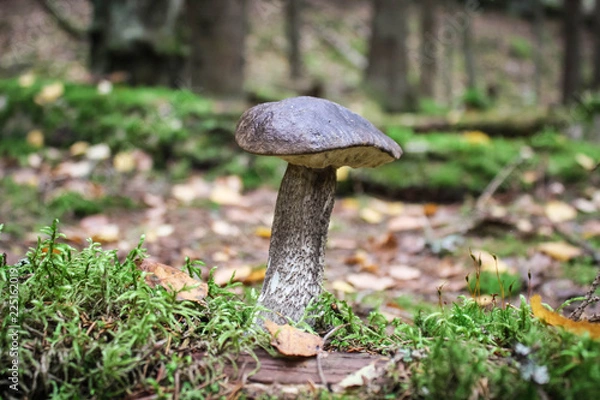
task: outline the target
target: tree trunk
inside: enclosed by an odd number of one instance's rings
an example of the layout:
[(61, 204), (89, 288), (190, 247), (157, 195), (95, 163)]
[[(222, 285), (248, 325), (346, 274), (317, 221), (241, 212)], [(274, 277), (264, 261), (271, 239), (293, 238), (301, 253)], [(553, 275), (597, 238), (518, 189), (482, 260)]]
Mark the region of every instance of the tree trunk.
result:
[(581, 11), (581, 0), (564, 0), (564, 33), (563, 75), (562, 88), (562, 104), (570, 104), (575, 98), (580, 88), (581, 80), (581, 39), (580, 30), (582, 22)]
[(186, 0), (186, 10), (190, 39), (190, 55), (188, 77), (189, 85), (194, 92), (226, 97), (233, 97), (242, 96), (243, 90), (245, 61), (244, 56), (247, 27), (247, 0)]
[(542, 2), (542, 0), (533, 0), (533, 19), (534, 49), (534, 86), (535, 100), (538, 105), (541, 101), (541, 86), (543, 70), (543, 54), (542, 50), (543, 46), (543, 31), (544, 9)]
[(462, 29), (463, 35), (463, 52), (465, 65), (465, 69), (467, 80), (467, 89), (477, 89), (476, 78), (476, 73), (474, 52), (473, 45), (474, 38), (473, 21), (472, 19), (468, 19), (465, 23)]
[(136, 85), (159, 85), (174, 86), (182, 73), (183, 57), (183, 46), (179, 19), (181, 15), (182, 0), (162, 0), (158, 1), (144, 0), (92, 0), (93, 15), (90, 33), (90, 68), (93, 73), (103, 75), (119, 72), (125, 72), (129, 83)]
[(290, 68), (290, 77), (294, 80), (298, 80), (302, 75), (302, 62), (300, 45), (301, 14), (302, 0), (286, 0), (286, 30), (288, 46), (288, 60)]
[(437, 69), (437, 48), (438, 22), (436, 13), (437, 11), (437, 0), (421, 0), (421, 28), (420, 61), (420, 78), (419, 87), (421, 96), (433, 98), (435, 94), (435, 81)]
[(456, 36), (457, 34), (454, 27), (451, 23), (451, 17), (455, 11), (454, 2), (452, 1), (446, 1), (444, 8), (445, 17), (440, 34), (440, 43), (442, 44), (443, 66), (441, 70), (444, 96), (447, 106), (453, 108), (454, 104), (454, 79), (455, 47), (458, 45), (459, 41)]
[(366, 87), (387, 112), (411, 111), (414, 106), (408, 80), (408, 56), (406, 40), (408, 34), (407, 23), (408, 0), (373, 0), (372, 28), (369, 53), (365, 79)]
[(596, 0), (594, 13), (593, 24), (594, 55), (593, 56), (593, 75), (592, 88), (595, 90), (600, 90), (600, 0)]

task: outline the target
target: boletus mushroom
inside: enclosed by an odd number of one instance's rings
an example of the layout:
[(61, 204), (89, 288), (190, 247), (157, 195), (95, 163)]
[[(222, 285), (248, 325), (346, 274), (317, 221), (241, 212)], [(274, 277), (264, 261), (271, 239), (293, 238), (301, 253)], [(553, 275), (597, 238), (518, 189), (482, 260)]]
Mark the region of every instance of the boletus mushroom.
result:
[(308, 304), (321, 293), (324, 273), (324, 254), (330, 218), (335, 198), (336, 178), (336, 169), (343, 166), (357, 167), (375, 167), (398, 159), (402, 153), (400, 146), (362, 117), (335, 103), (324, 99), (302, 96), (274, 102), (260, 104), (249, 109), (242, 115), (237, 125), (235, 140), (241, 148), (252, 154), (280, 157), (289, 163), (281, 184), (276, 202), (266, 274), (258, 303), (272, 312), (262, 316), (278, 323), (285, 323), (287, 318), (296, 321), (301, 319)]

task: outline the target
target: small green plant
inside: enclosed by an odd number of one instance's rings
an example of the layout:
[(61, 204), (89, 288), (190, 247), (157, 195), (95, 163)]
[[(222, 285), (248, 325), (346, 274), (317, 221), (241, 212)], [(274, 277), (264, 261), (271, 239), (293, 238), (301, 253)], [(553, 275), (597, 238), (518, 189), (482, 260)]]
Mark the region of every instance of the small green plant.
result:
[(532, 46), (529, 40), (523, 37), (518, 36), (510, 37), (509, 47), (509, 51), (510, 55), (516, 58), (525, 60), (531, 58), (533, 51)]
[(484, 110), (488, 109), (491, 105), (490, 99), (487, 96), (482, 90), (475, 88), (468, 88), (465, 92), (462, 97), (462, 101), (465, 106), (469, 109), (480, 110)]

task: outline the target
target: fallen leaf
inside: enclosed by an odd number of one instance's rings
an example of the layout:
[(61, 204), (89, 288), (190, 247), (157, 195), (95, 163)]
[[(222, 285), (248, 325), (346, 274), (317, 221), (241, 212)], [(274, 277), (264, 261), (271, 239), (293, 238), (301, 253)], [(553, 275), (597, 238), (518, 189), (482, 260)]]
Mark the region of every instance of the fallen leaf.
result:
[(596, 166), (597, 165), (596, 161), (587, 155), (582, 153), (579, 153), (575, 155), (575, 161), (583, 168), (588, 171), (592, 171)]
[(345, 279), (357, 289), (362, 290), (369, 290), (380, 291), (385, 290), (396, 285), (396, 281), (389, 277), (379, 277), (370, 273), (364, 273), (351, 274)]
[(287, 324), (283, 325), (279, 325), (269, 320), (265, 320), (264, 325), (271, 335), (271, 344), (283, 355), (294, 357), (311, 357), (317, 355), (322, 348), (324, 343), (322, 338), (316, 335), (306, 332), (300, 330)]
[(400, 215), (389, 220), (388, 225), (388, 230), (395, 232), (407, 231), (411, 230), (422, 229), (424, 228), (427, 222), (424, 216), (406, 215)]
[(92, 238), (92, 240), (101, 243), (109, 243), (118, 241), (120, 237), (120, 231), (119, 226), (111, 222), (105, 215), (99, 214), (83, 218), (80, 222), (80, 227), (84, 230), (84, 234), (88, 237)]
[(41, 148), (44, 144), (44, 136), (41, 130), (37, 129), (36, 129), (29, 131), (26, 138), (27, 143), (33, 147), (37, 148)]
[(545, 213), (548, 219), (554, 223), (558, 223), (567, 221), (575, 219), (577, 215), (577, 212), (575, 208), (568, 204), (560, 201), (551, 201), (546, 204), (545, 209)]
[(43, 87), (39, 93), (35, 96), (34, 100), (36, 104), (40, 105), (44, 105), (53, 103), (64, 94), (64, 85), (59, 82), (55, 82), (57, 83), (50, 84)]
[(582, 236), (587, 239), (598, 236), (600, 236), (600, 221), (596, 220), (589, 220), (584, 223), (581, 229), (582, 229)]
[(467, 131), (462, 134), (463, 137), (466, 142), (472, 144), (489, 144), (491, 140), (489, 136), (483, 132), (478, 130), (473, 130), (475, 131)]
[(474, 256), (477, 261), (481, 260), (481, 271), (497, 272), (496, 271), (500, 273), (505, 272), (512, 272), (512, 268), (511, 268), (503, 261), (499, 257), (495, 257), (490, 253), (484, 250), (475, 249), (471, 251), (472, 256)]
[(403, 265), (396, 265), (390, 267), (388, 273), (391, 277), (397, 280), (404, 281), (417, 279), (422, 275), (421, 270), (409, 266)]
[(538, 249), (543, 253), (559, 261), (567, 261), (571, 259), (579, 256), (582, 254), (582, 250), (579, 248), (562, 241), (555, 242), (550, 242), (542, 243), (538, 245)]
[(438, 210), (438, 205), (434, 203), (427, 203), (423, 206), (424, 214), (427, 216), (433, 216)]
[(241, 233), (240, 229), (236, 226), (221, 220), (217, 220), (212, 222), (211, 227), (212, 231), (218, 235), (225, 236), (239, 236)]
[(271, 237), (271, 228), (269, 227), (264, 226), (260, 226), (255, 229), (255, 235), (262, 238), (266, 238), (267, 239)]
[(193, 278), (179, 269), (147, 259), (144, 259), (138, 267), (140, 270), (148, 272), (144, 278), (148, 285), (154, 288), (159, 285), (172, 292), (177, 292), (176, 298), (179, 300), (187, 300), (199, 303), (203, 303), (203, 299), (208, 295), (208, 285), (201, 281)]
[(81, 156), (85, 154), (90, 146), (88, 142), (82, 141), (77, 141), (70, 146), (69, 151), (72, 156)]
[(335, 280), (331, 285), (331, 289), (335, 291), (338, 291), (344, 293), (352, 293), (356, 292), (355, 288), (353, 286), (346, 282), (341, 280)]
[(343, 380), (337, 384), (337, 387), (344, 389), (351, 387), (361, 386), (366, 385), (376, 378), (381, 375), (381, 368), (377, 368), (376, 363), (370, 363), (370, 364), (347, 376)]
[(252, 272), (252, 267), (248, 265), (243, 265), (241, 266), (225, 267), (221, 267), (217, 268), (215, 272), (213, 277), (214, 281), (217, 285), (222, 286), (230, 282), (231, 278), (235, 281), (240, 281), (246, 279)]
[(216, 179), (214, 185), (209, 197), (212, 202), (222, 205), (240, 205), (242, 201), (241, 191), (243, 186), (241, 179), (237, 176), (228, 176)]
[(572, 205), (579, 211), (585, 213), (593, 213), (598, 211), (598, 209), (596, 205), (593, 201), (582, 198), (578, 198), (573, 201)]
[(90, 160), (97, 161), (105, 160), (109, 158), (111, 154), (110, 147), (104, 143), (93, 145), (88, 147), (85, 154), (86, 158)]
[(124, 151), (116, 154), (113, 159), (113, 166), (116, 171), (119, 172), (125, 173), (134, 171), (136, 167), (136, 161), (133, 152), (129, 151)]
[(375, 210), (371, 208), (364, 208), (359, 211), (359, 215), (361, 219), (368, 223), (373, 224), (377, 224), (383, 221), (383, 216), (380, 212)]
[(546, 323), (553, 326), (559, 326), (570, 332), (581, 335), (588, 333), (593, 339), (600, 339), (600, 324), (592, 323), (585, 321), (574, 321), (555, 312), (549, 310), (542, 305), (542, 300), (540, 295), (536, 294), (530, 298), (530, 304), (534, 315)]
[(24, 88), (31, 87), (35, 81), (36, 77), (35, 76), (32, 72), (28, 72), (24, 74), (20, 76), (19, 75), (18, 82), (20, 87)]

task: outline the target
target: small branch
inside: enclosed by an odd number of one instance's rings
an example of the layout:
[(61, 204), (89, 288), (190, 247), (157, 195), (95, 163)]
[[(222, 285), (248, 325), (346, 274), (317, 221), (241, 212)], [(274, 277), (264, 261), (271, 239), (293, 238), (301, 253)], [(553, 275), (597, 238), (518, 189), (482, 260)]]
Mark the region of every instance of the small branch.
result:
[(337, 54), (346, 60), (350, 65), (359, 70), (364, 70), (367, 64), (367, 59), (361, 54), (345, 42), (341, 41), (329, 31), (317, 25), (312, 25), (313, 29), (320, 40)]
[(53, 17), (61, 29), (65, 31), (68, 34), (74, 39), (80, 41), (86, 40), (88, 33), (87, 29), (81, 28), (76, 26), (69, 20), (62, 15), (58, 8), (56, 8), (53, 0), (38, 0), (38, 2), (42, 7), (47, 12)]

